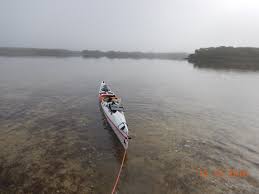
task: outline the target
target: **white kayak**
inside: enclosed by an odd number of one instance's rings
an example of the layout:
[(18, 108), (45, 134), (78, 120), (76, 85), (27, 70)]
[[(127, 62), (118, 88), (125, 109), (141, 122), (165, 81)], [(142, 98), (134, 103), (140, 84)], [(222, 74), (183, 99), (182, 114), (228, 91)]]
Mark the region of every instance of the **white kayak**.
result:
[(128, 128), (121, 103), (121, 101), (110, 89), (105, 83), (104, 80), (101, 84), (99, 92), (99, 99), (102, 109), (107, 120), (112, 129), (125, 149), (129, 148), (128, 147), (128, 141), (130, 138), (128, 135)]

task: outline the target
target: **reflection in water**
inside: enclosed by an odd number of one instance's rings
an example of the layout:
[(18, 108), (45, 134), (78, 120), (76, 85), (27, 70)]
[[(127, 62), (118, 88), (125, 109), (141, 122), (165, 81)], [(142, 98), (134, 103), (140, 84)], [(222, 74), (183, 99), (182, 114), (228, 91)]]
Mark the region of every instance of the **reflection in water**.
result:
[[(235, 72), (201, 71), (187, 62), (159, 60), (124, 60), (65, 58), (0, 58), (0, 193), (106, 193), (110, 191), (123, 154), (123, 149), (112, 130), (107, 123), (97, 103), (97, 94), (100, 81), (105, 80), (122, 99), (126, 109), (125, 113), (131, 138), (126, 165), (123, 169), (118, 189), (120, 193), (259, 193), (259, 144), (258, 140), (259, 130), (259, 89), (257, 85), (259, 76), (256, 72)], [(226, 171), (232, 168), (239, 170), (246, 169), (249, 175), (245, 177), (213, 176), (213, 172), (218, 169)], [(200, 176), (196, 169), (208, 170), (208, 176)]]
[(193, 63), (193, 66), (196, 68), (212, 69), (219, 70), (223, 70), (240, 71), (246, 72), (253, 71), (259, 71), (259, 64), (246, 64), (248, 63), (235, 64), (213, 63)]

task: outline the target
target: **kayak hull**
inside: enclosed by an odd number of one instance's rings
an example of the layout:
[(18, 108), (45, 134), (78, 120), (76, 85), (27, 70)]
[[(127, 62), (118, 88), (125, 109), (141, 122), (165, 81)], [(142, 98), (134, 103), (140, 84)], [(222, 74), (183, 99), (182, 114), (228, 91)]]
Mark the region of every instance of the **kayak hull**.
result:
[[(99, 93), (99, 99), (101, 106), (103, 112), (107, 121), (115, 134), (125, 149), (129, 148), (128, 147), (128, 139), (129, 141), (128, 132), (128, 128), (127, 126), (125, 117), (123, 112), (121, 111), (116, 111), (115, 113), (110, 110), (107, 102), (104, 101), (104, 98), (112, 96), (113, 97), (115, 97), (115, 94), (112, 92), (111, 91), (107, 92), (102, 92), (101, 89), (100, 89)], [(121, 126), (121, 124), (125, 126), (124, 127), (123, 129), (119, 126)], [(100, 87), (101, 88), (103, 83), (105, 82), (103, 82)]]
[(107, 121), (115, 134), (123, 146), (125, 150), (126, 149), (128, 148), (128, 135), (120, 130), (116, 125), (113, 120), (112, 117), (111, 119), (109, 114), (111, 113), (107, 113), (107, 112), (102, 106), (102, 109), (106, 118)]

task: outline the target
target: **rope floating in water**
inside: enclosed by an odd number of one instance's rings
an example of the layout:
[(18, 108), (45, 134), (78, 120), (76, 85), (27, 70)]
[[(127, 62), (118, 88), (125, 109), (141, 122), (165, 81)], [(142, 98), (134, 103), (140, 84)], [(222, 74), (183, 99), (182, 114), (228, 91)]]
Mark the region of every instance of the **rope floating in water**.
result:
[(114, 184), (111, 194), (115, 194), (114, 193), (116, 189), (117, 185), (118, 184), (122, 169), (125, 159), (127, 150), (125, 149), (123, 157), (119, 171), (117, 175), (117, 177)]

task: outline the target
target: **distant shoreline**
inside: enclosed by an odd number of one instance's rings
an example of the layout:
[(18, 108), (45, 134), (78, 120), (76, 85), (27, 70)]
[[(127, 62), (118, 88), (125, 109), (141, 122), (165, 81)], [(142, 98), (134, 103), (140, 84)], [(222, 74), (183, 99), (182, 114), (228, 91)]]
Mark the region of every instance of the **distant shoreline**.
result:
[(195, 66), (193, 67), (202, 68), (225, 69), (259, 70), (259, 48), (249, 47), (226, 47), (222, 46), (218, 47), (203, 48), (197, 49), (194, 54), (190, 54), (182, 52), (133, 52), (111, 51), (87, 50), (77, 51), (61, 49), (30, 48), (8, 47), (0, 47), (0, 56), (13, 57), (71, 57), (94, 58), (101, 58), (105, 57), (111, 59), (150, 59), (173, 60), (187, 60)]
[(49, 56), (58, 57), (81, 56), (81, 52), (80, 51), (76, 51), (61, 49), (52, 49), (34, 48), (27, 48), (9, 47), (0, 47), (0, 56), (16, 57), (25, 56)]
[(125, 59), (125, 58), (134, 59), (157, 59), (178, 60), (185, 60), (188, 55), (188, 54), (183, 52), (173, 53), (175, 52), (169, 53), (170, 52), (166, 53), (144, 52), (131, 52), (111, 51), (107, 51), (107, 52), (96, 50), (90, 50), (76, 51), (61, 49), (52, 49), (34, 48), (30, 48), (8, 47), (0, 47), (0, 56), (17, 57), (29, 56), (33, 56), (60, 57), (73, 57), (94, 58), (101, 58), (101, 57)]
[(202, 68), (225, 69), (232, 69), (255, 70), (259, 70), (259, 48), (249, 47), (227, 47), (221, 46), (223, 47), (217, 47), (203, 48), (195, 50), (195, 53), (188, 56), (188, 58), (187, 58), (189, 62), (194, 64), (194, 67)]

